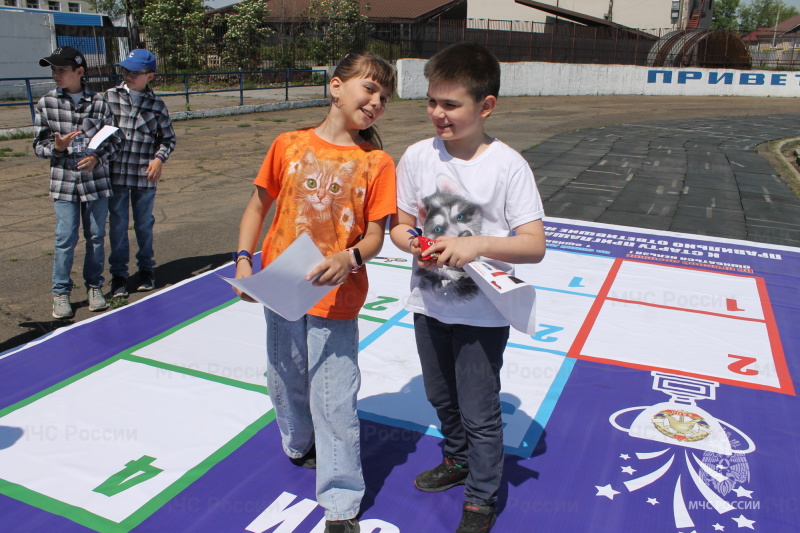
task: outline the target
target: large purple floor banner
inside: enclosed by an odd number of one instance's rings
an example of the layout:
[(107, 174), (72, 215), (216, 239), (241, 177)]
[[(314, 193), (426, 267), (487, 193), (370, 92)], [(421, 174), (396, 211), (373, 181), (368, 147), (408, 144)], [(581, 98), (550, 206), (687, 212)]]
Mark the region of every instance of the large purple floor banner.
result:
[[(800, 363), (800, 249), (548, 218), (548, 255), (540, 265), (520, 265), (515, 276), (536, 287), (535, 334), (512, 330), (502, 370), (505, 458), (495, 531), (581, 533), (702, 533), (744, 531), (795, 533), (800, 530), (800, 407), (796, 394)], [(221, 277), (233, 275), (230, 264), (0, 356), (0, 532), (76, 532), (323, 533), (324, 515), (315, 498), (315, 471), (294, 466), (283, 453), (265, 378), (264, 320), (261, 305), (239, 301)], [(361, 451), (367, 490), (359, 520), (364, 533), (445, 533), (456, 531), (464, 487), (426, 494), (414, 488), (413, 477), (441, 461), (441, 438), (435, 413), (426, 401), (414, 342), (412, 317), (404, 308), (411, 273), (409, 256), (387, 241), (380, 256), (369, 263), (370, 291), (359, 318), (362, 383), (358, 404), (362, 425)]]

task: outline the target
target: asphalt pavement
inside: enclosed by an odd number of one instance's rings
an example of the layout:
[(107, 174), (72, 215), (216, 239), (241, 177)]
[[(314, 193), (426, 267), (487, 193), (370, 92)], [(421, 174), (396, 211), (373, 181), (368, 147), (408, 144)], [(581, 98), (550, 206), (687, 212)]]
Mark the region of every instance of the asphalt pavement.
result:
[[(800, 201), (786, 183), (797, 177), (762, 149), (767, 141), (800, 137), (800, 109), (795, 98), (773, 98), (604, 96), (600, 97), (501, 97), (486, 130), (523, 154), (533, 168), (548, 216), (800, 247)], [(326, 110), (318, 107), (174, 122), (179, 143), (159, 185), (155, 208), (156, 291), (225, 264), (236, 245), (239, 218), (252, 191), (252, 180), (269, 146), (278, 133), (321, 122)], [(47, 190), (47, 162), (34, 156), (30, 139), (0, 140), (0, 299), (0, 353), (63, 327), (99, 315), (88, 311), (84, 288), (75, 288), (72, 299), (77, 314), (73, 320), (52, 320), (50, 295), (54, 216)], [(423, 101), (392, 101), (380, 126), (385, 149), (397, 162), (409, 145), (433, 134)], [(76, 252), (73, 279), (81, 285), (82, 238)], [(192, 109), (219, 106), (222, 99), (192, 99)], [(0, 108), (0, 126), (17, 127), (9, 108)], [(29, 122), (28, 110), (19, 108), (23, 127)], [(130, 303), (154, 293), (133, 292)]]
[(756, 147), (768, 141), (800, 136), (800, 113), (751, 117), (698, 119), (651, 122), (586, 129), (554, 136), (538, 146), (523, 153), (534, 169), (539, 189), (545, 200), (545, 213), (550, 216), (793, 246), (800, 246), (800, 200), (780, 174)]

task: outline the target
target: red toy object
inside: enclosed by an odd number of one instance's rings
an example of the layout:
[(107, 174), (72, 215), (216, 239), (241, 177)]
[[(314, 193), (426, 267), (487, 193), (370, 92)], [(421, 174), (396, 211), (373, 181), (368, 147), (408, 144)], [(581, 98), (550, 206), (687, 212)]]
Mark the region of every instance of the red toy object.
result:
[[(412, 235), (412, 238), (416, 237), (419, 241), (419, 245), (423, 253), (429, 247), (437, 241), (423, 236), (421, 228), (416, 228), (407, 230), (408, 233)], [(439, 253), (433, 253), (429, 255), (421, 255), (421, 259), (424, 261), (434, 260), (438, 258)]]
[(425, 250), (438, 241), (419, 235), (418, 238), (419, 244), (422, 251), (421, 259), (425, 261), (438, 259), (438, 253), (433, 253), (429, 255), (424, 254)]

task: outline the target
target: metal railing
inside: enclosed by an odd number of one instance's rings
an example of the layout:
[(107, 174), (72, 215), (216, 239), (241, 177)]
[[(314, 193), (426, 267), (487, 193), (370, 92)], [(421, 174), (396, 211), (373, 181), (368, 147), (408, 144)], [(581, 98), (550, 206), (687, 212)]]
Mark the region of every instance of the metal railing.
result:
[[(323, 87), (323, 99), (327, 99), (328, 72), (324, 69), (284, 69), (279, 70), (245, 71), (173, 74), (156, 74), (151, 84), (159, 97), (176, 96), (184, 96), (188, 107), (192, 95), (239, 92), (239, 106), (244, 105), (244, 95), (247, 91), (284, 89), (284, 102), (289, 100), (290, 89), (306, 87)], [(49, 77), (33, 77), (29, 78), (0, 78), (0, 84), (7, 82), (23, 82), (25, 87), (26, 101), (0, 103), (0, 107), (15, 106), (29, 106), (31, 115), (31, 124), (35, 124), (35, 107), (39, 97), (34, 98), (30, 83), (35, 80), (53, 80)], [(110, 73), (83, 76), (92, 89), (100, 91), (119, 85), (122, 78), (120, 74)], [(175, 87), (179, 82), (183, 90), (159, 91), (160, 87)], [(209, 85), (228, 87), (207, 89)], [(204, 88), (193, 91), (192, 86)], [(177, 84), (169, 80), (180, 80)], [(201, 80), (207, 80), (204, 85)]]

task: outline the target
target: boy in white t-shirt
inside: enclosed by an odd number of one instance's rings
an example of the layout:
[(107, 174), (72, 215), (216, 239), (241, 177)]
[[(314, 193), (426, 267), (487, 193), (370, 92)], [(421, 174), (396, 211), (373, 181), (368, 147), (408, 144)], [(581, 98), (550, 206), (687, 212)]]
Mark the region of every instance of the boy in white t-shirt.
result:
[[(532, 171), (520, 154), (484, 132), (484, 124), (496, 105), (500, 83), (500, 64), (484, 46), (467, 42), (453, 45), (437, 53), (425, 66), (424, 73), (428, 83), (428, 114), (436, 130), (436, 137), (418, 142), (407, 149), (397, 168), (397, 215), (392, 219), (391, 239), (399, 248), (408, 250), (416, 258), (406, 310), (414, 311), (414, 327), (427, 398), (436, 410), (444, 437), (444, 460), (440, 465), (417, 476), (414, 483), (420, 491), (437, 492), (465, 483), (465, 502), (457, 533), (488, 532), (496, 520), (495, 502), (502, 476), (503, 438), (500, 400), (500, 371), (510, 326), (461, 267), (478, 258), (509, 263), (539, 263), (545, 255), (544, 212)], [(422, 252), (419, 239), (408, 234), (420, 227), (423, 236), (438, 241)]]

